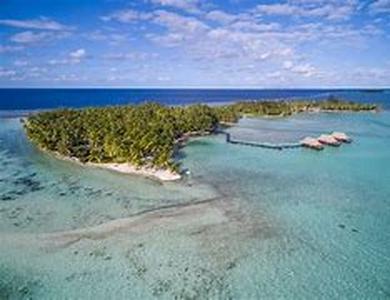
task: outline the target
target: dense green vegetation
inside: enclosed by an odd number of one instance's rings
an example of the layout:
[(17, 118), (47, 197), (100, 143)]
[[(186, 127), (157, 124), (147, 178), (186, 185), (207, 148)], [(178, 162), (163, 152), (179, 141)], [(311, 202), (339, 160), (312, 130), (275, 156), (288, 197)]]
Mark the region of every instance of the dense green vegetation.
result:
[(304, 101), (306, 100), (295, 101), (244, 101), (225, 106), (215, 108), (219, 121), (230, 122), (236, 122), (242, 115), (257, 116), (288, 116), (293, 114), (302, 112), (323, 110), (330, 111), (368, 111), (375, 110), (377, 107), (373, 104), (366, 104), (343, 101), (336, 99), (330, 98), (325, 101)]
[(333, 111), (331, 110), (340, 111), (367, 111), (376, 110), (378, 107), (374, 104), (366, 104), (351, 102), (341, 101), (337, 99), (330, 98), (329, 100), (321, 102), (317, 102), (317, 105), (320, 110), (326, 110)]
[(154, 103), (148, 103), (136, 106), (116, 106), (100, 108), (74, 109), (63, 109), (39, 113), (28, 117), (25, 124), (27, 135), (39, 148), (59, 153), (64, 156), (77, 158), (83, 162), (115, 162), (119, 163), (128, 162), (137, 166), (149, 165), (162, 168), (177, 169), (177, 166), (173, 159), (176, 141), (185, 135), (210, 133), (216, 129), (219, 123), (235, 123), (244, 115), (269, 116), (284, 116), (299, 112), (318, 109), (327, 110), (351, 110), (355, 111), (376, 109), (374, 105), (359, 104), (331, 99), (323, 102), (296, 101), (292, 102), (277, 102), (265, 101), (239, 102), (229, 105), (211, 107), (199, 104), (183, 107), (169, 107)]
[(217, 119), (211, 108), (205, 105), (195, 105), (188, 107), (166, 107), (152, 102), (144, 105), (134, 106), (120, 106), (101, 108), (89, 108), (80, 110), (64, 109), (40, 113), (31, 116), (25, 121), (25, 126), (28, 137), (40, 148), (58, 153), (65, 156), (78, 158), (81, 162), (128, 162), (138, 166), (149, 164), (164, 168), (176, 168), (172, 158), (176, 139), (188, 132), (200, 132), (213, 131), (217, 125)]

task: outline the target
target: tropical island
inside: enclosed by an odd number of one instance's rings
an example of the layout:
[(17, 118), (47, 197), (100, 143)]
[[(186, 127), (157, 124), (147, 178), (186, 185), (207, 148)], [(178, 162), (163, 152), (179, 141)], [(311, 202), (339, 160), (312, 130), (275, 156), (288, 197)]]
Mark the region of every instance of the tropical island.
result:
[(175, 180), (180, 178), (180, 165), (174, 158), (180, 146), (191, 136), (217, 133), (221, 125), (237, 123), (242, 116), (289, 116), (293, 114), (304, 112), (337, 111), (372, 111), (377, 109), (377, 105), (356, 103), (332, 98), (325, 101), (242, 101), (227, 105), (211, 106), (200, 104), (185, 106), (166, 106), (156, 103), (146, 103), (138, 105), (114, 106), (96, 108), (74, 109), (59, 109), (51, 111), (40, 112), (29, 116), (23, 123), (28, 137), (39, 149), (55, 154), (64, 159), (71, 159), (81, 163), (109, 169), (125, 173), (132, 173), (155, 177), (162, 180)]

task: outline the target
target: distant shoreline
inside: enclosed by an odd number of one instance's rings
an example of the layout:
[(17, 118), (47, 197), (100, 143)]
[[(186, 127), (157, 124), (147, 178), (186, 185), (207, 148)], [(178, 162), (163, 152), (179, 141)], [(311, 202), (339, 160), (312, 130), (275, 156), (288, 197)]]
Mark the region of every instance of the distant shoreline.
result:
[[(360, 102), (372, 101), (381, 102), (380, 98), (388, 98), (390, 90), (382, 87), (376, 88), (375, 92), (371, 92), (372, 87), (300, 87), (296, 88), (292, 87), (269, 88), (249, 87), (176, 87), (170, 88), (148, 87), (120, 87), (114, 88), (89, 86), (82, 88), (78, 87), (54, 88), (50, 87), (0, 88), (0, 98), (7, 100), (0, 104), (0, 110), (25, 109), (42, 109), (71, 108), (82, 108), (96, 106), (122, 105), (143, 103), (149, 101), (154, 101), (165, 105), (190, 104), (200, 103), (209, 104), (222, 102), (231, 103), (242, 100), (247, 101), (282, 99), (287, 101), (297, 99), (326, 100), (329, 96), (354, 99)], [(384, 105), (388, 107), (386, 101)]]

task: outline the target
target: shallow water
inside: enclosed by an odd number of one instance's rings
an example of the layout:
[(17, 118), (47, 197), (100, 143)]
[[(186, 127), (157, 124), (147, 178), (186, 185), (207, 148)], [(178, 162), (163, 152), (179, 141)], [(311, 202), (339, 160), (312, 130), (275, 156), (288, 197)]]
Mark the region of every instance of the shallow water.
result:
[(348, 132), (355, 141), (351, 144), (318, 152), (305, 149), (294, 149), (280, 151), (226, 144), (222, 135), (195, 139), (190, 142), (181, 155), (184, 166), (192, 172), (180, 183), (160, 183), (147, 179), (78, 166), (70, 162), (62, 162), (38, 152), (27, 142), (17, 119), (0, 119), (0, 299), (104, 299), (108, 298), (125, 299), (181, 298), (246, 299), (260, 298), (307, 299), (389, 299), (390, 292), (390, 113), (385, 111), (378, 114), (367, 113), (347, 114), (307, 114), (281, 119), (245, 119), (229, 130), (235, 138), (271, 142), (294, 142), (302, 137), (335, 130)]

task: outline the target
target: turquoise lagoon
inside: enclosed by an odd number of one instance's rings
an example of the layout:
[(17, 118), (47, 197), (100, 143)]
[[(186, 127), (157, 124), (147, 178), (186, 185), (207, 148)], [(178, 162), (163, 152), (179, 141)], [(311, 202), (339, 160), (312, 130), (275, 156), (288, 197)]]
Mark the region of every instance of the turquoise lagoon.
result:
[(271, 150), (226, 144), (222, 135), (193, 139), (179, 155), (184, 167), (191, 173), (179, 183), (162, 183), (139, 177), (122, 175), (59, 161), (34, 149), (24, 136), (21, 124), (17, 118), (0, 118), (0, 299), (272, 299), (390, 299), (390, 112), (379, 113), (333, 114), (305, 114), (283, 119), (244, 119), (236, 126), (229, 129), (233, 137), (252, 141), (293, 142), (302, 137), (335, 130), (345, 131), (355, 139), (351, 144), (318, 152), (305, 149)]

